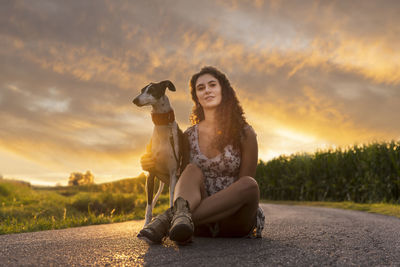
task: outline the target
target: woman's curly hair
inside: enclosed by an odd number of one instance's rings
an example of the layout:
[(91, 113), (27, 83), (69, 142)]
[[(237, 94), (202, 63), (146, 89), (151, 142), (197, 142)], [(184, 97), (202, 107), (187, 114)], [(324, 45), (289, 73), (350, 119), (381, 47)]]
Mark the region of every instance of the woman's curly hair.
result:
[(222, 97), (221, 102), (216, 111), (216, 118), (219, 123), (216, 130), (217, 136), (213, 143), (218, 150), (222, 152), (226, 145), (231, 144), (234, 149), (240, 149), (241, 136), (245, 136), (244, 126), (247, 125), (243, 110), (236, 96), (236, 94), (225, 74), (214, 67), (208, 66), (202, 68), (199, 72), (193, 75), (190, 81), (190, 85), (192, 100), (194, 101), (194, 105), (190, 119), (192, 125), (196, 124), (203, 120), (204, 120), (204, 111), (198, 100), (196, 93), (196, 82), (199, 77), (205, 74), (210, 74), (218, 80), (221, 87), (221, 91)]

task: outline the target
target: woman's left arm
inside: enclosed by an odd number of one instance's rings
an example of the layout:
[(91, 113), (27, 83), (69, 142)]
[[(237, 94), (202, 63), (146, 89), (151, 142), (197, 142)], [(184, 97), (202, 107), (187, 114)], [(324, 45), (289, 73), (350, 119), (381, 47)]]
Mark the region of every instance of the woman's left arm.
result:
[(255, 177), (258, 160), (258, 146), (257, 141), (256, 134), (252, 127), (247, 127), (245, 131), (246, 133), (245, 137), (242, 138), (241, 145), (241, 163), (240, 167), (239, 178), (245, 176)]

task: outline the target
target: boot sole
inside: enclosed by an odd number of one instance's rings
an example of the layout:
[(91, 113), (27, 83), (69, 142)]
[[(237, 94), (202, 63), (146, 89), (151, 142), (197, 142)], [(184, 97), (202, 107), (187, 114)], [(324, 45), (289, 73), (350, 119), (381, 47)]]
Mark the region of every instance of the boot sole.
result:
[(163, 240), (156, 237), (151, 233), (142, 230), (137, 236), (139, 239), (143, 240), (149, 244), (160, 244), (162, 241)]
[(184, 242), (188, 240), (192, 237), (193, 233), (194, 232), (192, 227), (190, 225), (186, 224), (179, 224), (170, 229), (169, 236), (170, 240), (178, 242)]

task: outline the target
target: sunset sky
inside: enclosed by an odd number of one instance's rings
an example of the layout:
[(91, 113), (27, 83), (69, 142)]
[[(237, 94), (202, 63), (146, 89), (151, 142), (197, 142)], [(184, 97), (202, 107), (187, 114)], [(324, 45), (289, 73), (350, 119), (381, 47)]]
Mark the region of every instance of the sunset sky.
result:
[(132, 100), (146, 84), (168, 79), (176, 85), (177, 93), (167, 92), (175, 111), (178, 123), (184, 131), (189, 125), (189, 117), (192, 106), (188, 85), (191, 75), (207, 65), (215, 66), (227, 75), (238, 95), (248, 121), (257, 132), (259, 147), (259, 158), (266, 161), (280, 155), (379, 141), (400, 140), (400, 134), (400, 8), (400, 1), (303, 1), (222, 0), (140, 1), (57, 1), (51, 0), (19, 1), (0, 1), (0, 175), (29, 181), (33, 184), (66, 184), (70, 173), (92, 171), (97, 183), (138, 176), (141, 172), (139, 158), (150, 138), (153, 126), (150, 115), (150, 108), (138, 108), (132, 104)]

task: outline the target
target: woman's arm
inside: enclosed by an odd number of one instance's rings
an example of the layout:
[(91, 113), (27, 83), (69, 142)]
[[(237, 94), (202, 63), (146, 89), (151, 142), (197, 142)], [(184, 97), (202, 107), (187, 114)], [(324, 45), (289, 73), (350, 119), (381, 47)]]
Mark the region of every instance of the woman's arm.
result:
[(153, 174), (167, 185), (169, 185), (169, 174), (161, 173), (157, 171), (156, 166), (156, 160), (151, 151), (152, 144), (152, 140), (150, 140), (150, 142), (146, 147), (146, 153), (141, 156), (140, 161), (141, 166), (144, 171), (152, 172)]
[(148, 145), (147, 143), (145, 154), (142, 155), (140, 159), (140, 162), (142, 169), (149, 172), (154, 170), (155, 166), (155, 159), (152, 154), (151, 149), (152, 145), (152, 141), (151, 139)]
[(242, 138), (241, 145), (241, 164), (240, 168), (239, 177), (249, 176), (254, 178), (256, 173), (256, 169), (258, 161), (258, 145), (257, 141), (256, 134), (252, 127), (247, 127), (245, 130), (246, 135)]

